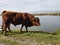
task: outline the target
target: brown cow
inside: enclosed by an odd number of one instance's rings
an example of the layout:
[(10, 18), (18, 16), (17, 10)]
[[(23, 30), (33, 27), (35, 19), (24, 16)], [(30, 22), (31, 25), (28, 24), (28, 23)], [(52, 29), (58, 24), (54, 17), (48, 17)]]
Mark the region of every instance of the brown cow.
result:
[(40, 26), (40, 21), (38, 17), (35, 17), (31, 14), (27, 13), (15, 12), (7, 11), (3, 11), (2, 14), (2, 22), (3, 28), (2, 33), (4, 29), (5, 35), (6, 36), (7, 35), (6, 32), (7, 27), (11, 33), (10, 26), (10, 24), (13, 24), (15, 26), (21, 24), (22, 24), (21, 29), (21, 33), (22, 31), (23, 26), (25, 26), (27, 32), (28, 32), (27, 27), (36, 26)]

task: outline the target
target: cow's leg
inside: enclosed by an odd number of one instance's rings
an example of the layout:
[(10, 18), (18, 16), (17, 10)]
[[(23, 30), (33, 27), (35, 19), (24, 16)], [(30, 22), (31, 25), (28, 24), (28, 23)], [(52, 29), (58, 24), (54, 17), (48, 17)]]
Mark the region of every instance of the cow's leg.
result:
[(21, 31), (22, 33), (23, 24), (21, 27)]
[(8, 25), (4, 23), (4, 27), (3, 25), (4, 29), (4, 33), (6, 37), (7, 36), (6, 32), (7, 26)]
[(28, 31), (27, 26), (25, 26), (26, 30), (27, 33)]
[(2, 30), (2, 34), (4, 30), (3, 28), (4, 24), (1, 25)]
[(4, 23), (3, 21), (1, 26), (2, 30), (2, 34), (4, 30)]
[(10, 29), (10, 23), (8, 26), (8, 29), (11, 33), (12, 31)]

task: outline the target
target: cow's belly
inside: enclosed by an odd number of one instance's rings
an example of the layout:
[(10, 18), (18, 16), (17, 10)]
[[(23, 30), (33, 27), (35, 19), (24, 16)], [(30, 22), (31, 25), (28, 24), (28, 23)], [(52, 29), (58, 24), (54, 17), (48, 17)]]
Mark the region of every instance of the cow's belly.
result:
[(10, 23), (13, 24), (15, 26), (20, 24), (22, 23)]
[(15, 26), (23, 23), (20, 22), (18, 21), (12, 21), (11, 24), (13, 24)]

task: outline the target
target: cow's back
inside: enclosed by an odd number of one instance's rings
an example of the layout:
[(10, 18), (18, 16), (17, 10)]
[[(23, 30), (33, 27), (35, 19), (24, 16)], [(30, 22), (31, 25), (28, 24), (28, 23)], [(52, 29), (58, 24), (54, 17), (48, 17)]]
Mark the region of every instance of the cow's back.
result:
[(3, 21), (7, 23), (7, 24), (12, 23), (14, 25), (18, 25), (23, 23), (24, 19), (25, 18), (27, 17), (23, 14), (25, 13), (16, 12), (4, 11), (2, 13), (2, 17)]

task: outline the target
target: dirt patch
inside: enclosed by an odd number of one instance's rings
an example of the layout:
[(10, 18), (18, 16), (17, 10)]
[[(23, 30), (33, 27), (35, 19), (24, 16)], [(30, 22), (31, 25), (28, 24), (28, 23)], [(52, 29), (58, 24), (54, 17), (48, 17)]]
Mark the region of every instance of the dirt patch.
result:
[[(42, 42), (38, 42), (33, 38), (29, 38), (31, 37), (27, 36), (21, 39), (17, 39), (16, 37), (14, 38), (15, 37), (10, 37), (6, 36), (8, 37), (4, 36), (1, 36), (0, 40), (1, 39), (9, 40), (13, 42), (14, 42), (14, 41), (20, 44), (29, 45), (52, 45), (54, 44), (50, 44)], [(6, 45), (4, 43), (0, 43), (0, 45)]]
[(6, 45), (4, 43), (0, 43), (0, 45)]

